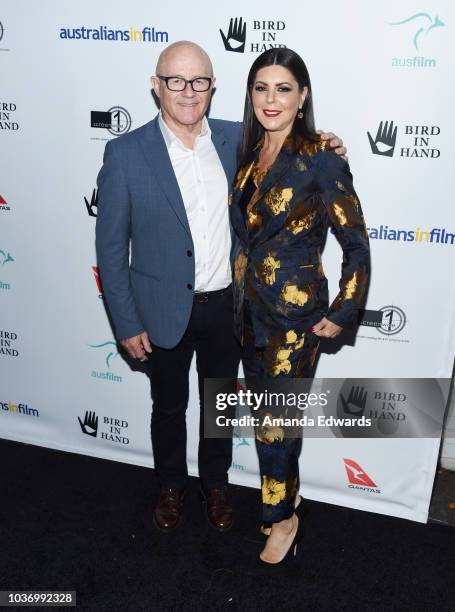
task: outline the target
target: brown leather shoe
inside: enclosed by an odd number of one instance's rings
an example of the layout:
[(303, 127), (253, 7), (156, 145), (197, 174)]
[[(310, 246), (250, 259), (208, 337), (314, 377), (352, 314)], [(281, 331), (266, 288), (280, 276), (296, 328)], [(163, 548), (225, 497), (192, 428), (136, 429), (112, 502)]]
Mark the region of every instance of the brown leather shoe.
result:
[(215, 488), (205, 489), (201, 487), (201, 493), (206, 509), (207, 518), (212, 527), (219, 531), (223, 532), (229, 529), (233, 523), (233, 510), (228, 499), (228, 495), (227, 486), (220, 488)]
[(155, 526), (160, 530), (164, 532), (169, 532), (176, 528), (180, 523), (182, 518), (182, 514), (184, 493), (184, 489), (180, 489), (173, 487), (162, 487), (157, 505), (154, 510), (153, 519)]

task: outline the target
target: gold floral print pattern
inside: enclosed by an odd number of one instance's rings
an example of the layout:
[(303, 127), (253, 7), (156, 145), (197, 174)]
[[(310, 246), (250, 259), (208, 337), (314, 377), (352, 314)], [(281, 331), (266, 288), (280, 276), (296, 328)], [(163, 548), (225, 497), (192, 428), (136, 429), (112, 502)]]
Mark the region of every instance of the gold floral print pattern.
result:
[(343, 226), (347, 224), (347, 218), (345, 214), (345, 212), (342, 206), (336, 202), (334, 202), (333, 207), (334, 212), (337, 217), (340, 224), (340, 225), (344, 225)]
[(262, 499), (264, 503), (272, 505), (276, 505), (285, 499), (286, 499), (286, 482), (280, 482), (276, 480), (265, 475), (262, 475)]
[(287, 217), (285, 224), (286, 228), (293, 234), (296, 235), (304, 230), (308, 230), (310, 228), (314, 218), (316, 217), (317, 210), (312, 210), (304, 212), (303, 205), (297, 205), (291, 213)]
[(359, 202), (355, 196), (341, 196), (334, 201), (332, 207), (334, 213), (337, 218), (338, 222), (341, 226), (353, 227), (359, 223)]
[(254, 166), (254, 161), (239, 170), (237, 176), (235, 186), (234, 188), (243, 190), (244, 187), (252, 171)]
[(345, 282), (344, 293), (344, 300), (352, 299), (359, 303), (365, 291), (367, 279), (367, 274), (360, 270), (356, 270), (349, 279)]
[(305, 341), (305, 331), (299, 337), (295, 330), (291, 329), (286, 332), (280, 332), (269, 339), (268, 345), (264, 353), (264, 368), (273, 376), (277, 376), (283, 373), (288, 374), (292, 366), (290, 359), (293, 352), (302, 348)]
[(346, 299), (352, 299), (355, 294), (357, 288), (358, 280), (358, 274), (356, 270), (352, 276), (346, 283), (345, 290), (345, 295)]
[(275, 357), (274, 366), (272, 372), (275, 377), (282, 372), (289, 373), (291, 367), (291, 363), (289, 359), (292, 353), (292, 348), (280, 348), (276, 353)]
[(240, 285), (243, 281), (248, 260), (247, 256), (241, 251), (237, 256), (234, 262), (234, 278), (237, 285)]
[(293, 194), (293, 187), (282, 188), (279, 186), (272, 188), (267, 194), (265, 198), (265, 204), (269, 212), (273, 217), (283, 212), (287, 211), (289, 207), (289, 203), (292, 198)]
[(340, 191), (347, 192), (347, 188), (345, 186), (341, 181), (337, 180), (336, 183), (336, 185)]
[(291, 478), (283, 482), (278, 481), (264, 474), (262, 477), (262, 499), (264, 504), (276, 505), (286, 499), (295, 497), (297, 490), (297, 478)]
[(280, 268), (280, 260), (275, 259), (274, 254), (269, 254), (261, 263), (258, 267), (257, 272), (263, 283), (269, 286), (273, 285), (276, 281), (276, 277), (275, 273), (276, 269)]
[(261, 184), (268, 172), (269, 168), (267, 168), (263, 170), (259, 170), (257, 163), (256, 163), (253, 168), (251, 176), (252, 176), (253, 181), (257, 188), (259, 188)]
[(246, 222), (247, 228), (249, 232), (251, 232), (253, 228), (261, 227), (263, 219), (261, 215), (254, 209), (252, 209), (247, 211)]
[(286, 281), (283, 286), (280, 297), (285, 302), (299, 306), (304, 306), (309, 299), (310, 295), (307, 291), (301, 289), (295, 284), (291, 282)]
[(305, 332), (303, 332), (301, 338), (295, 344), (295, 349), (298, 350), (302, 348), (304, 344), (305, 340)]
[(297, 158), (295, 164), (296, 168), (300, 171), (307, 171), (307, 165), (299, 158)]
[(287, 330), (285, 337), (285, 342), (289, 344), (291, 343), (295, 343), (297, 340), (297, 336), (296, 332), (292, 329), (288, 331)]
[(305, 155), (311, 157), (319, 151), (324, 151), (328, 146), (328, 141), (321, 140), (316, 142), (306, 140), (300, 144), (299, 151), (300, 154)]
[[(256, 428), (256, 436), (257, 440), (265, 444), (272, 444), (276, 442), (282, 442), (284, 439), (284, 431), (282, 427), (268, 425), (264, 425)], [(273, 418), (273, 415), (270, 413), (263, 413), (262, 418), (268, 417)]]

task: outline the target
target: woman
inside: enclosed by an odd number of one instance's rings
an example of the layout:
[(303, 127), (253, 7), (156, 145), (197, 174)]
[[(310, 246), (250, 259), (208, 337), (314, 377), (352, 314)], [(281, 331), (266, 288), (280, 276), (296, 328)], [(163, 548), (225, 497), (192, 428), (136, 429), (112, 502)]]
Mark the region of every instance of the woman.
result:
[[(320, 337), (335, 338), (345, 326), (355, 324), (357, 310), (364, 296), (369, 270), (369, 243), (361, 208), (354, 189), (348, 163), (328, 148), (315, 132), (309, 75), (303, 60), (292, 50), (279, 48), (266, 51), (253, 62), (248, 78), (244, 117), (244, 132), (240, 164), (231, 198), (231, 221), (238, 238), (233, 246), (234, 266), (235, 321), (236, 332), (243, 346), (243, 364), (246, 379), (313, 378)], [(296, 544), (301, 539), (303, 526), (300, 500), (297, 496), (299, 486), (298, 459), (301, 437), (275, 436), (259, 428), (256, 433), (262, 486), (263, 520), (271, 525), (266, 544), (259, 557), (264, 563), (277, 565), (296, 553)], [(321, 253), (329, 225), (344, 250), (339, 293), (329, 307), (327, 282), (321, 265)]]

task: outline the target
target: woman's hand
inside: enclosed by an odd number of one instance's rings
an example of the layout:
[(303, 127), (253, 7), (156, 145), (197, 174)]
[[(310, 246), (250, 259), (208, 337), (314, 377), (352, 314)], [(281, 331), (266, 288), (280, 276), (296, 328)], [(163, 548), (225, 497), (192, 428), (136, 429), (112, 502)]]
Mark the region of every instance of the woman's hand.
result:
[(340, 326), (328, 320), (327, 318), (323, 317), (319, 322), (312, 327), (309, 331), (320, 337), (334, 338), (340, 334), (343, 328)]

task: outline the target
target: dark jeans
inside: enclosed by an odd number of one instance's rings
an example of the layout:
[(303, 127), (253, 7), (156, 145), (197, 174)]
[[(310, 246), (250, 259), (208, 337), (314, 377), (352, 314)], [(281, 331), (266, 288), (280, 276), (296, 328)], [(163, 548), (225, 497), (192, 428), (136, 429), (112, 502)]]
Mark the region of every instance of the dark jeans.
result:
[(207, 301), (201, 303), (196, 296), (187, 330), (179, 344), (173, 349), (154, 348), (149, 360), (149, 373), (153, 404), (151, 423), (151, 433), (155, 467), (160, 484), (166, 486), (184, 487), (188, 478), (186, 455), (187, 438), (186, 423), (186, 412), (189, 395), (189, 372), (193, 354), (196, 353), (200, 406), (198, 461), (199, 475), (204, 487), (208, 488), (224, 486), (228, 481), (227, 473), (232, 461), (232, 438), (220, 439), (204, 438), (204, 378), (232, 378), (232, 390), (235, 390), (240, 358), (240, 348), (233, 331), (233, 302), (232, 287), (219, 292), (209, 293)]

